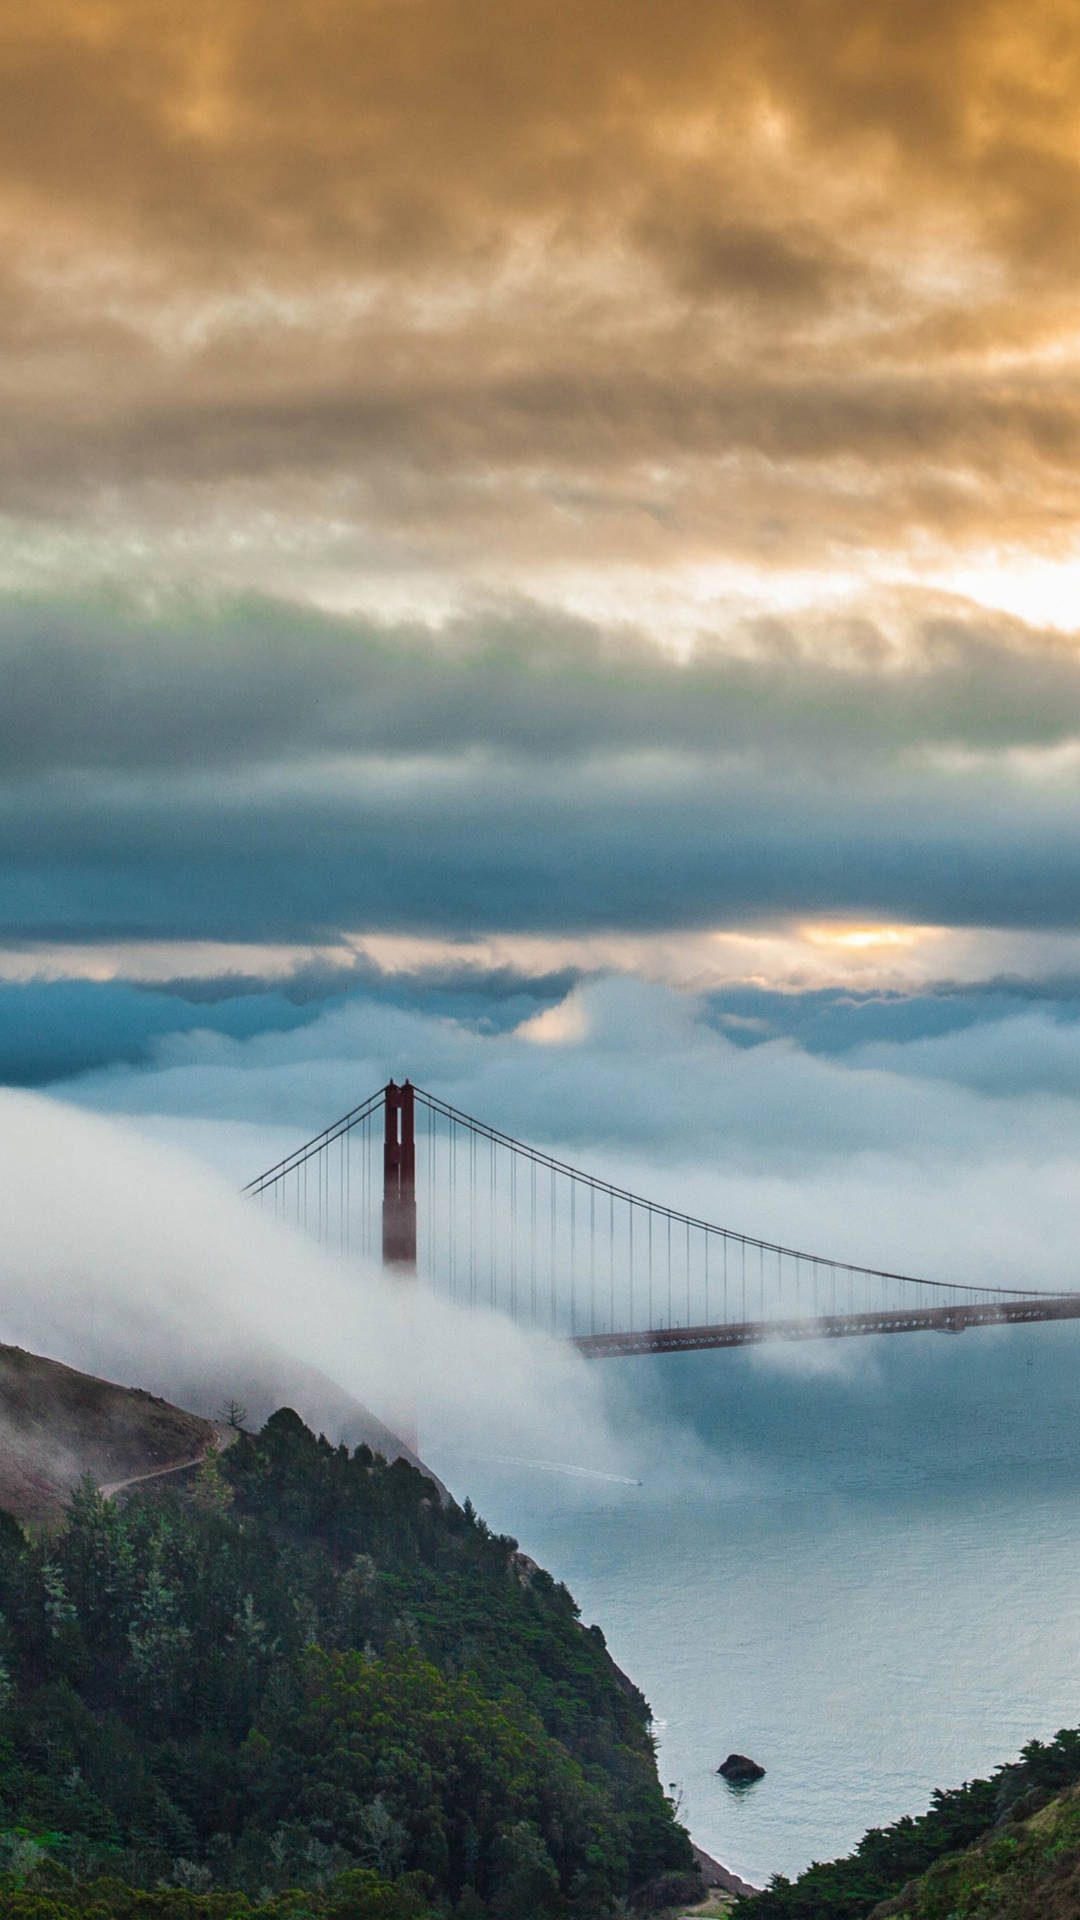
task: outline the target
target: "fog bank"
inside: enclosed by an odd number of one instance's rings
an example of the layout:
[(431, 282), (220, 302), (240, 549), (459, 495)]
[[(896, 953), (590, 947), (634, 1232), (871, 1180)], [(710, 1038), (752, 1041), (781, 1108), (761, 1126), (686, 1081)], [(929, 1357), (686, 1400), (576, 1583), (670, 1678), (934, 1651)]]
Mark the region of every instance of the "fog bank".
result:
[(0, 1339), (128, 1385), (138, 1385), (198, 1411), (214, 1411), (223, 1398), (236, 1397), (258, 1419), (284, 1400), (336, 1439), (358, 1425), (349, 1395), (392, 1427), (420, 1415), (420, 1428), (464, 1449), (557, 1459), (610, 1473), (626, 1470), (603, 1413), (599, 1377), (565, 1347), (481, 1311), (466, 1312), (414, 1285), (388, 1279), (368, 1262), (334, 1257), (267, 1217), (206, 1165), (121, 1125), (34, 1094), (0, 1092), (0, 1133), (6, 1169), (5, 1248)]

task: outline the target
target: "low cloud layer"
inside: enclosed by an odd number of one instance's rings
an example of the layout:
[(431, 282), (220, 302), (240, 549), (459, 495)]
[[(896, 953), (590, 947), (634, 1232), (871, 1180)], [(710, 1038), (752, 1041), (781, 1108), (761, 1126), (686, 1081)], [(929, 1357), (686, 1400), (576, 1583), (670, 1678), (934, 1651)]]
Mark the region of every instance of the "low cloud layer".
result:
[(158, 607), (115, 596), (96, 603), (16, 597), (0, 600), (0, 666), (6, 695), (0, 719), (0, 776), (15, 782), (78, 773), (173, 776), (319, 765), (348, 772), (351, 763), (456, 763), (462, 756), (569, 765), (633, 755), (691, 755), (712, 770), (735, 758), (741, 768), (776, 770), (778, 762), (854, 773), (952, 756), (954, 778), (969, 762), (1080, 747), (1080, 665), (1075, 648), (1059, 636), (927, 595), (897, 596), (887, 621), (744, 618), (698, 640), (678, 658), (632, 627), (606, 628), (521, 601), (485, 608), (442, 625), (323, 617), (308, 608), (258, 598), (178, 597)]
[(676, 659), (645, 638), (517, 605), (437, 630), (328, 619), (264, 602), (200, 602), (148, 615), (129, 601), (93, 607), (9, 600), (0, 618), (0, 652), (8, 694), (0, 727), (0, 789), (5, 815), (0, 933), (6, 943), (148, 939), (331, 942), (345, 933), (601, 932), (752, 924), (792, 915), (1034, 928), (1076, 926), (1080, 888), (1076, 830), (1080, 769), (1080, 674), (1073, 649), (1056, 636), (919, 602), (898, 606), (899, 627), (746, 623)]
[(824, 1041), (795, 1037), (800, 1017), (761, 997), (752, 1013), (622, 979), (575, 988), (561, 1019), (498, 1034), (369, 999), (338, 1005), (306, 1025), (245, 1040), (192, 1032), (161, 1043), (144, 1067), (117, 1067), (56, 1090), (88, 1107), (123, 1115), (152, 1137), (205, 1155), (239, 1185), (393, 1077), (410, 1076), (462, 1109), (646, 1195), (727, 1226), (823, 1253), (954, 1281), (1015, 1286), (1072, 1287), (1076, 1223), (1074, 1166), (1080, 1153), (1080, 1055), (1076, 1001), (1035, 1012), (1007, 999), (979, 1010), (969, 998), (935, 1021), (934, 1002), (866, 1002), (865, 1019), (835, 996)]
[[(467, 1111), (650, 1197), (731, 1227), (820, 1252), (966, 1284), (1074, 1289), (1080, 1142), (1080, 990), (1032, 999), (1018, 989), (929, 995), (772, 994), (747, 988), (699, 999), (626, 978), (585, 982), (509, 1030), (370, 995), (306, 1006), (300, 1022), (261, 1001), (262, 1031), (242, 1035), (202, 1028), (149, 1037), (139, 1063), (123, 1060), (52, 1088), (52, 1096), (0, 1095), (0, 1125), (11, 1182), (2, 1337), (184, 1401), (232, 1392), (256, 1405), (260, 1379), (319, 1423), (334, 1425), (341, 1407), (311, 1380), (312, 1366), (391, 1421), (415, 1341), (401, 1290), (274, 1227), (236, 1189), (391, 1076), (406, 1073)], [(857, 1423), (942, 1397), (980, 1404), (1011, 1360), (1010, 1333), (969, 1336), (959, 1352), (894, 1342), (764, 1349), (747, 1362), (701, 1355), (714, 1370), (728, 1366), (753, 1435), (686, 1432), (681, 1402), (710, 1406), (717, 1383), (673, 1361), (587, 1368), (483, 1315), (474, 1327), (460, 1311), (423, 1300), (422, 1426), (453, 1486), (497, 1486), (501, 1457), (645, 1478), (656, 1497), (702, 1469), (711, 1501), (769, 1476), (776, 1407), (806, 1410), (831, 1396)], [(1038, 1335), (1052, 1352), (1073, 1332), (1046, 1327)], [(594, 1481), (595, 1498), (621, 1497), (615, 1482)]]

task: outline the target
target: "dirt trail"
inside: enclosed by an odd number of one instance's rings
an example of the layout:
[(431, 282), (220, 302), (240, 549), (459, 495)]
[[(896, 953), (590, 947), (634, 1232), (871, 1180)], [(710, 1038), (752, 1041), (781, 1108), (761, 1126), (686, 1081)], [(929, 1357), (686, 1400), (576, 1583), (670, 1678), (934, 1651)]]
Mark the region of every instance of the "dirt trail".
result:
[(145, 1472), (103, 1486), (99, 1489), (105, 1498), (110, 1499), (123, 1490), (135, 1485), (201, 1465), (211, 1449), (222, 1452), (236, 1440), (236, 1428), (214, 1428), (214, 1435), (199, 1452), (190, 1457), (170, 1462)]

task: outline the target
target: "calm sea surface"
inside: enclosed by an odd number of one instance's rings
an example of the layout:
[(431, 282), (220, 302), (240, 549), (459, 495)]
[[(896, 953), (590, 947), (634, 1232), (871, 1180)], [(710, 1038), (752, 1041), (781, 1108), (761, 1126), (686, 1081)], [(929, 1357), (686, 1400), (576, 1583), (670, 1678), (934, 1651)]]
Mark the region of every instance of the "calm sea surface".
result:
[[(726, 1353), (608, 1363), (614, 1422), (626, 1433), (627, 1471), (643, 1476), (640, 1489), (428, 1451), (451, 1485), (572, 1588), (585, 1620), (601, 1623), (613, 1654), (647, 1694), (657, 1721), (662, 1779), (677, 1784), (694, 1838), (754, 1882), (846, 1851), (866, 1828), (924, 1808), (934, 1786), (956, 1784), (1013, 1756), (1026, 1740), (1080, 1722), (1080, 1325), (846, 1343), (850, 1375), (791, 1373), (750, 1354)], [(734, 1793), (714, 1771), (731, 1748), (748, 1753), (768, 1769), (765, 1780)]]

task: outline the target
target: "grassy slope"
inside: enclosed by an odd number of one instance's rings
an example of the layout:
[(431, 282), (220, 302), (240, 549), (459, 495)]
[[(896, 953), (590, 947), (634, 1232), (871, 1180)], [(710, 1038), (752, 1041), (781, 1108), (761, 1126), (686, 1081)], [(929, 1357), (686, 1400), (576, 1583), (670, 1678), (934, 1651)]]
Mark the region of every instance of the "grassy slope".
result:
[(54, 1520), (62, 1511), (72, 1488), (86, 1472), (100, 1484), (110, 1484), (195, 1455), (213, 1438), (213, 1424), (139, 1390), (122, 1387), (14, 1347), (0, 1345), (0, 1507), (24, 1521)]
[(964, 1852), (939, 1861), (929, 1872), (875, 1909), (871, 1920), (1075, 1920), (1080, 1913), (1080, 1787), (1074, 1787), (1025, 1821), (998, 1829)]

